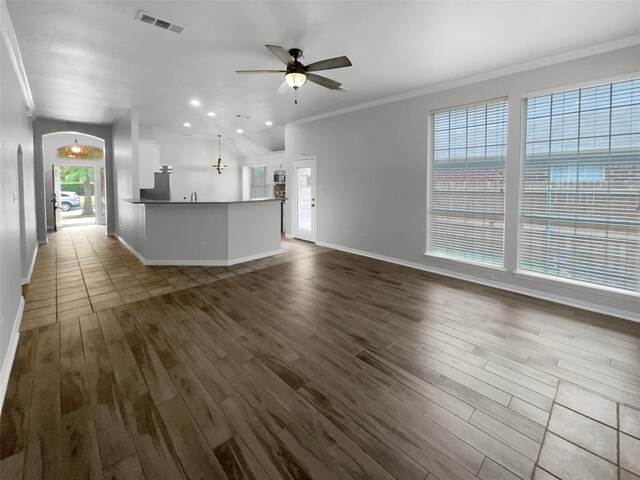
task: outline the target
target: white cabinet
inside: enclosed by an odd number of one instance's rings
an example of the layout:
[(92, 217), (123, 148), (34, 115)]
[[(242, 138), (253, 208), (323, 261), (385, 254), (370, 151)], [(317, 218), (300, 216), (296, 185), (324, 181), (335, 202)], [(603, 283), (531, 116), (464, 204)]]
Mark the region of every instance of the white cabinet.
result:
[(139, 140), (139, 188), (144, 189), (154, 188), (154, 173), (159, 171), (160, 165), (160, 151), (159, 146), (155, 141), (145, 140)]

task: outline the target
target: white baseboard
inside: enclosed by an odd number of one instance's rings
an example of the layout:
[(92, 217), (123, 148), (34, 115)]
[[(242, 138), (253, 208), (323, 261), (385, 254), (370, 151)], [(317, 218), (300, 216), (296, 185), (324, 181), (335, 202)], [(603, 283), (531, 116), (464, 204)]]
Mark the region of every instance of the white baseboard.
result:
[(228, 260), (160, 260), (146, 259), (142, 262), (146, 265), (155, 266), (230, 266), (250, 261), (272, 256), (286, 252), (285, 248), (254, 255)]
[(285, 238), (292, 239), (296, 238), (292, 235), (293, 234), (288, 233), (285, 233)]
[(18, 309), (14, 322), (9, 343), (0, 367), (0, 412), (2, 411), (2, 407), (7, 391), (9, 379), (18, 344), (20, 332), (20, 326), (24, 309), (25, 303), (24, 297), (21, 297), (20, 303)]
[(22, 285), (29, 284), (31, 280), (32, 275), (38, 251), (39, 245), (37, 245), (34, 249), (30, 266), (27, 276), (21, 280)]
[(134, 256), (144, 264), (146, 265), (146, 261), (144, 257), (138, 252), (121, 237), (116, 233), (114, 233), (114, 237), (118, 239)]
[(317, 242), (317, 245), (375, 259), (433, 273), (470, 282), (528, 296), (590, 311), (620, 318), (640, 323), (640, 315), (636, 315), (627, 311), (573, 299), (558, 295), (550, 294), (527, 288), (489, 280), (446, 270), (426, 265), (364, 251), (323, 242)]
[(195, 260), (165, 259), (161, 260), (147, 259), (137, 251), (118, 235), (116, 233), (115, 237), (145, 265), (152, 266), (230, 266), (246, 262), (276, 255), (286, 252), (286, 249), (280, 249), (253, 255), (227, 260)]
[(242, 257), (237, 258), (229, 261), (227, 265), (234, 265), (242, 263), (269, 257), (284, 253), (288, 250), (282, 248), (273, 251)]

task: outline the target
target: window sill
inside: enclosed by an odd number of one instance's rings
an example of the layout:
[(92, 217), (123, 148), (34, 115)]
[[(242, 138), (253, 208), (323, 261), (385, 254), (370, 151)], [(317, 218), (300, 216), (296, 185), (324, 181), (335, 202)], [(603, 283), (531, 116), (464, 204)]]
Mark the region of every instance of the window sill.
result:
[(424, 255), (425, 257), (439, 260), (444, 260), (452, 263), (459, 264), (463, 264), (490, 270), (493, 272), (507, 273), (507, 269), (503, 266), (493, 265), (467, 259), (436, 254), (431, 252), (425, 252)]
[(636, 292), (617, 288), (577, 281), (551, 275), (547, 275), (539, 273), (517, 270), (513, 273), (516, 278), (528, 280), (533, 280), (537, 279), (552, 283), (556, 283), (565, 288), (581, 292), (598, 292), (623, 299), (627, 299), (630, 297), (640, 297), (640, 292)]

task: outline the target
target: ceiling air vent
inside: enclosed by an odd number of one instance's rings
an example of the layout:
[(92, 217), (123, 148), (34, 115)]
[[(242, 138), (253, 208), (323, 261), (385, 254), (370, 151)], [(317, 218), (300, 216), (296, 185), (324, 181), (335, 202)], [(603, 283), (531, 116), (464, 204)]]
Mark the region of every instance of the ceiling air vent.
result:
[(142, 12), (139, 12), (138, 17), (139, 20), (146, 23), (153, 24), (156, 20), (156, 18)]
[(183, 31), (184, 27), (181, 25), (173, 23), (157, 18), (157, 17), (142, 11), (139, 11), (137, 14), (136, 19), (142, 22), (167, 30), (177, 33), (181, 33)]

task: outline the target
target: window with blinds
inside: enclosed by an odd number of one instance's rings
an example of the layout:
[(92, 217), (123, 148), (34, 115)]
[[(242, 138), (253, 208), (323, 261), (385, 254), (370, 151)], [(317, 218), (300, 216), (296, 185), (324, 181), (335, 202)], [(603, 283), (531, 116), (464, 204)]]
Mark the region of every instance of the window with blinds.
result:
[(429, 174), (429, 205), (427, 217), (428, 253), (500, 266), (504, 264), (504, 220), (507, 107), (506, 99), (495, 102), (440, 112), (433, 114), (433, 154)]
[(272, 197), (271, 186), (267, 184), (267, 179), (266, 174), (267, 170), (267, 166), (254, 166), (250, 168), (250, 199), (259, 199)]
[(626, 81), (528, 98), (526, 102), (526, 144), (522, 177), (520, 218), (519, 269), (594, 284), (638, 292), (640, 288), (640, 79)]

